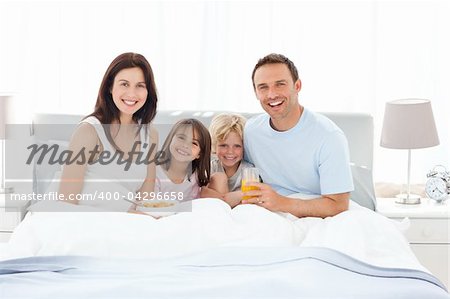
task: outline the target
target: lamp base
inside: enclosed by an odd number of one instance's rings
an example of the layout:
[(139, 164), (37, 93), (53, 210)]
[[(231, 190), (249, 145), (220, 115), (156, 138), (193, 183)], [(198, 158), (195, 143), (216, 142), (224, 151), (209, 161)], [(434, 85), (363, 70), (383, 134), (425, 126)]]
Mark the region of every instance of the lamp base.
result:
[(400, 194), (396, 195), (397, 200), (394, 202), (401, 204), (413, 205), (422, 203), (421, 202), (421, 198), (419, 195), (413, 194)]
[(12, 187), (6, 187), (4, 188), (0, 188), (0, 194), (7, 194), (14, 193), (14, 188)]

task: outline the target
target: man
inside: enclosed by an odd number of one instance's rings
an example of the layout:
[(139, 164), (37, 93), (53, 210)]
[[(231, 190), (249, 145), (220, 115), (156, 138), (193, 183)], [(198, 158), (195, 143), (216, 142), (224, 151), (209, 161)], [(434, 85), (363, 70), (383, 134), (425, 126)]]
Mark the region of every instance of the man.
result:
[[(256, 204), (273, 211), (287, 212), (299, 217), (323, 217), (332, 216), (348, 209), (350, 193), (353, 189), (353, 182), (349, 162), (349, 154), (347, 141), (343, 132), (330, 120), (324, 116), (313, 112), (300, 105), (298, 101), (298, 94), (301, 88), (301, 84), (296, 67), (288, 58), (279, 54), (270, 54), (257, 62), (252, 74), (252, 80), (255, 93), (262, 107), (267, 113), (250, 119), (245, 126), (244, 135), (244, 144), (245, 154), (248, 160), (260, 169), (264, 183), (253, 183), (261, 190), (249, 191), (244, 194), (253, 197), (242, 202)], [(286, 197), (296, 192), (317, 198), (309, 200)]]

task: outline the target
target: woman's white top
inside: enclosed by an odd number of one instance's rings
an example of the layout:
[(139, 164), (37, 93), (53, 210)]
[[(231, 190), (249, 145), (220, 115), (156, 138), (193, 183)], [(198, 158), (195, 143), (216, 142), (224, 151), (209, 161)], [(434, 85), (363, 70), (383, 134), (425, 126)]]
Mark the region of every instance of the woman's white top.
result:
[[(147, 163), (136, 164), (136, 160), (129, 163), (129, 169), (126, 169), (126, 163), (122, 164), (118, 162), (118, 155), (115, 159), (107, 163), (99, 163), (99, 160), (91, 164), (87, 164), (82, 191), (79, 195), (78, 205), (87, 205), (109, 211), (127, 211), (130, 207), (130, 203), (122, 199), (124, 198), (132, 200), (135, 198), (135, 193), (139, 190), (147, 176), (147, 171), (148, 167)], [(103, 160), (108, 162), (117, 151), (108, 140), (103, 127), (99, 120), (95, 116), (91, 116), (81, 121), (81, 123), (90, 123), (94, 128), (104, 150), (99, 155), (107, 151), (111, 153), (109, 158)], [(150, 131), (142, 127), (140, 131), (140, 136), (139, 141), (142, 142), (139, 148), (142, 153), (142, 157), (141, 161), (145, 159), (151, 146), (150, 141)], [(85, 155), (89, 158), (89, 153)], [(125, 159), (129, 156), (125, 154)]]

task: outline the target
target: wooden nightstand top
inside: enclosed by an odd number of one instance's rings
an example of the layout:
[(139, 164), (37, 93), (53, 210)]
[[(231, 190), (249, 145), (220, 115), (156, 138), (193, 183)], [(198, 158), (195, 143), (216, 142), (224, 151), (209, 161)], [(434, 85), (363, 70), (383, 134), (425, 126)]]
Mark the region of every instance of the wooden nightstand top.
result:
[(377, 198), (377, 206), (376, 211), (381, 214), (387, 217), (392, 218), (402, 218), (406, 217), (413, 218), (439, 218), (450, 219), (450, 207), (449, 200), (439, 204), (432, 200), (428, 198), (421, 198), (421, 204), (413, 205), (399, 204), (395, 202), (396, 198)]

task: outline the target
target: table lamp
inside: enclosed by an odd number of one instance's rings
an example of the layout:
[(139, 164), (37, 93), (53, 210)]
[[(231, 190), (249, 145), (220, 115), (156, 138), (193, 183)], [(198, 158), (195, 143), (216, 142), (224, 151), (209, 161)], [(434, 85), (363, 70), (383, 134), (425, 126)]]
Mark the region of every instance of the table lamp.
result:
[(1, 155), (1, 166), (0, 189), (0, 194), (6, 194), (14, 192), (12, 187), (6, 187), (5, 182), (5, 171), (6, 167), (5, 162), (5, 154), (6, 124), (8, 123), (9, 115), (8, 111), (10, 110), (11, 105), (10, 101), (12, 100), (12, 96), (6, 95), (0, 95), (0, 135), (1, 149), (0, 147)]
[(397, 195), (397, 203), (406, 204), (420, 204), (420, 196), (410, 193), (411, 149), (417, 149), (430, 147), (439, 145), (439, 141), (430, 101), (425, 99), (401, 99), (392, 101), (386, 103), (385, 111), (380, 144), (382, 147), (396, 149), (408, 149), (407, 192)]

